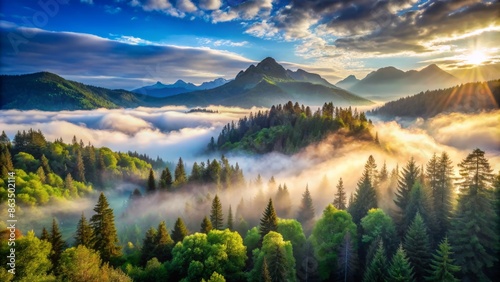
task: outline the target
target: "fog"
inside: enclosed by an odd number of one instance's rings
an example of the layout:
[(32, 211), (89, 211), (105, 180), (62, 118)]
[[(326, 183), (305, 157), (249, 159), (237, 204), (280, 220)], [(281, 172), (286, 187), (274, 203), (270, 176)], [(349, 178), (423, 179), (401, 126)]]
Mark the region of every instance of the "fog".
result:
[[(313, 144), (293, 155), (274, 153), (262, 155), (251, 155), (240, 153), (226, 153), (227, 157), (232, 165), (238, 163), (243, 170), (247, 184), (243, 187), (233, 187), (228, 191), (219, 192), (226, 218), (229, 205), (231, 204), (234, 216), (241, 198), (245, 200), (250, 219), (259, 217), (264, 209), (252, 203), (261, 190), (266, 199), (275, 195), (276, 191), (268, 191), (267, 182), (274, 175), (277, 184), (287, 183), (292, 202), (292, 211), (290, 215), (294, 217), (306, 185), (310, 190), (318, 218), (327, 204), (332, 202), (338, 181), (341, 176), (348, 195), (354, 191), (368, 157), (373, 154), (379, 170), (385, 161), (389, 172), (398, 165), (402, 168), (410, 158), (414, 157), (418, 165), (425, 165), (434, 153), (447, 152), (452, 160), (457, 174), (456, 165), (477, 147), (484, 150), (494, 172), (499, 173), (500, 166), (500, 109), (494, 112), (471, 114), (447, 114), (428, 119), (416, 119), (412, 121), (374, 121), (373, 134), (377, 133), (381, 144), (365, 141), (358, 141), (341, 133), (332, 134), (320, 143)], [(204, 161), (210, 157), (219, 159), (220, 155), (208, 156), (201, 154), (212, 136), (216, 138), (222, 126), (259, 109), (212, 107), (220, 113), (184, 113), (189, 109), (182, 107), (147, 108), (108, 110), (47, 112), (37, 111), (0, 111), (1, 120), (0, 127), (12, 138), (17, 130), (40, 129), (49, 141), (61, 137), (68, 143), (74, 135), (86, 143), (90, 142), (95, 146), (106, 146), (114, 150), (125, 151), (136, 151), (154, 156), (158, 155), (168, 161), (174, 162), (181, 156), (190, 163)], [(130, 193), (133, 189), (142, 187), (126, 183), (117, 183), (115, 189), (105, 192), (114, 208), (119, 227), (138, 223), (141, 227), (157, 226), (160, 220), (166, 220), (168, 228), (172, 230), (176, 217), (182, 217), (193, 232), (198, 230), (202, 217), (208, 215), (212, 198), (217, 191), (212, 187), (189, 187), (178, 193), (148, 197), (137, 203), (133, 209), (126, 209)], [(74, 213), (68, 220), (76, 225), (77, 215), (84, 211), (89, 218), (96, 201), (96, 195), (89, 199), (63, 206)], [(36, 214), (44, 218), (62, 212), (51, 206)], [(392, 200), (385, 196), (381, 201), (382, 207), (390, 207)], [(263, 187), (256, 187), (255, 180), (260, 173), (263, 181)]]

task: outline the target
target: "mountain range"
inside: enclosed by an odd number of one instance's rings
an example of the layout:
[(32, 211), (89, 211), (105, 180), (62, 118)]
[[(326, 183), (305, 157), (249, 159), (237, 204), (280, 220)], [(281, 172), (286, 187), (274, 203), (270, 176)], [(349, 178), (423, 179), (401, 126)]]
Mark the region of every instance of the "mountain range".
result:
[(204, 82), (198, 86), (192, 83), (179, 80), (172, 84), (164, 84), (158, 81), (157, 83), (153, 85), (147, 86), (132, 90), (132, 92), (145, 95), (156, 97), (166, 97), (178, 94), (190, 92), (198, 90), (205, 90), (215, 88), (222, 85), (230, 81), (223, 78), (218, 78), (212, 81)]
[(366, 98), (376, 100), (386, 101), (427, 90), (438, 89), (450, 87), (461, 83), (461, 80), (440, 68), (436, 65), (432, 64), (419, 71), (415, 70), (405, 71), (400, 70), (394, 67), (389, 67), (381, 68), (368, 74), (365, 78), (359, 80), (354, 76), (349, 76), (336, 84), (338, 86), (358, 94)]

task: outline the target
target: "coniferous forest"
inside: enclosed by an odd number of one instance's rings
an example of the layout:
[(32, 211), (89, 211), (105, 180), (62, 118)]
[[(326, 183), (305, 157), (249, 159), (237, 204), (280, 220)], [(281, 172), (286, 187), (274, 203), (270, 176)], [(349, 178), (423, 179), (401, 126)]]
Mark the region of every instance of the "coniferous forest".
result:
[[(478, 147), (456, 164), (446, 151), (436, 152), (424, 163), (419, 163), (411, 156), (404, 162), (389, 168), (385, 160), (370, 155), (356, 174), (355, 187), (346, 187), (347, 177), (330, 180), (324, 178), (313, 191), (332, 191), (320, 195), (312, 193), (309, 185), (298, 187), (284, 179), (253, 176), (223, 154), (241, 150), (254, 153), (280, 152), (291, 154), (325, 138), (329, 134), (348, 136), (371, 146), (383, 147), (364, 113), (326, 103), (313, 114), (310, 108), (290, 103), (248, 116), (225, 126), (216, 141), (213, 137), (206, 150), (220, 157), (187, 164), (180, 156), (177, 160), (165, 160), (134, 152), (115, 152), (105, 147), (96, 147), (75, 137), (68, 143), (60, 138), (49, 142), (40, 130), (19, 131), (11, 141), (4, 131), (0, 138), (0, 165), (2, 173), (0, 196), (2, 203), (7, 203), (7, 185), (9, 172), (15, 172), (17, 213), (19, 218), (24, 218), (26, 229), (16, 229), (16, 276), (11, 275), (5, 267), (0, 268), (0, 281), (464, 281), (494, 281), (499, 274), (500, 173), (492, 170), (488, 155)], [(9, 263), (8, 229), (2, 225), (0, 260), (3, 266)], [(42, 216), (48, 209), (62, 208), (50, 218)], [(327, 197), (329, 205), (317, 206), (318, 197)], [(60, 207), (75, 205), (71, 212)], [(125, 183), (134, 189), (120, 188)]]

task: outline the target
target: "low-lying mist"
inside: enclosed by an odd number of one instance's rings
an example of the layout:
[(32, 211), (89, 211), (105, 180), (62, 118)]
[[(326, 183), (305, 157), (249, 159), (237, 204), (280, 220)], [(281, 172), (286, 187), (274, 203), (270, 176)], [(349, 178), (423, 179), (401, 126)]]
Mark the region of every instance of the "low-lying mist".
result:
[[(320, 216), (325, 206), (333, 201), (337, 183), (342, 176), (347, 195), (354, 191), (368, 157), (373, 154), (379, 170), (385, 162), (389, 172), (397, 166), (401, 169), (412, 156), (419, 166), (425, 166), (434, 153), (448, 152), (458, 176), (457, 164), (476, 148), (484, 150), (494, 172), (499, 173), (500, 163), (500, 110), (491, 112), (472, 114), (454, 114), (441, 115), (427, 120), (417, 119), (411, 122), (374, 121), (373, 134), (378, 133), (379, 143), (357, 140), (339, 133), (331, 135), (321, 142), (310, 146), (291, 156), (275, 153), (257, 155), (234, 152), (225, 154), (231, 164), (238, 163), (244, 174), (247, 185), (218, 191), (223, 207), (225, 221), (230, 204), (237, 224), (236, 214), (242, 198), (245, 206), (245, 218), (251, 225), (256, 223), (264, 208), (256, 204), (255, 197), (274, 198), (277, 188), (268, 188), (268, 181), (273, 175), (277, 184), (286, 184), (291, 196), (292, 206), (289, 216), (294, 218), (307, 185), (311, 193), (316, 211), (316, 216)], [(181, 107), (159, 109), (141, 108), (130, 110), (109, 110), (52, 112), (30, 111), (26, 112), (10, 111), (0, 112), (3, 118), (0, 125), (11, 138), (17, 130), (33, 128), (42, 130), (49, 141), (61, 137), (68, 143), (74, 134), (85, 142), (90, 142), (96, 146), (108, 146), (114, 150), (135, 151), (161, 157), (175, 163), (178, 157), (189, 160), (189, 164), (219, 157), (214, 155), (208, 156), (201, 154), (211, 136), (217, 137), (221, 126), (245, 115), (251, 110), (234, 108), (210, 107), (220, 113), (184, 113), (188, 109)], [(148, 196), (135, 203), (133, 208), (127, 208), (130, 193), (137, 187), (144, 192), (144, 187), (123, 183), (117, 183), (115, 189), (105, 192), (114, 210), (118, 228), (129, 228), (137, 223), (143, 237), (146, 227), (157, 226), (160, 220), (166, 220), (168, 228), (172, 229), (176, 218), (182, 217), (192, 232), (198, 232), (202, 218), (210, 213), (211, 200), (217, 191), (214, 187), (192, 186), (176, 193), (156, 194)], [(88, 219), (93, 214), (92, 210), (97, 198), (83, 200), (68, 207), (77, 216), (84, 210)], [(45, 219), (60, 212), (48, 206), (31, 218), (34, 222), (38, 216)], [(390, 208), (393, 194), (383, 192), (384, 198), (379, 200), (382, 207)], [(258, 187), (256, 179), (259, 174), (262, 178), (262, 186)], [(192, 169), (188, 166), (187, 173)]]

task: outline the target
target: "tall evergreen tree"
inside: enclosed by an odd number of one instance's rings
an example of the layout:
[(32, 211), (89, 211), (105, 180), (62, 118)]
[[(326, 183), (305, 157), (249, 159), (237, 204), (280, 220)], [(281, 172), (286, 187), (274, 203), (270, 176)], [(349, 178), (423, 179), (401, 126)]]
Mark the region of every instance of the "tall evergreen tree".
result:
[(173, 254), (171, 252), (174, 246), (174, 242), (169, 233), (167, 229), (165, 221), (161, 221), (158, 227), (155, 240), (156, 246), (154, 249), (154, 256), (162, 263), (171, 259)]
[(333, 203), (334, 207), (341, 210), (346, 210), (347, 208), (346, 201), (347, 199), (345, 189), (343, 185), (343, 181), (341, 177), (336, 187), (337, 189)]
[(276, 211), (281, 217), (286, 218), (290, 215), (291, 208), (292, 204), (289, 192), (287, 187), (284, 183), (282, 188), (279, 184), (278, 190), (276, 194), (275, 200), (276, 206)]
[(364, 282), (383, 282), (387, 281), (387, 270), (388, 264), (382, 240), (379, 240), (378, 247), (373, 258), (365, 271), (363, 279)]
[(353, 220), (356, 224), (360, 223), (361, 218), (363, 218), (371, 208), (377, 208), (377, 197), (375, 187), (375, 179), (377, 174), (376, 170), (376, 166), (374, 158), (370, 155), (368, 160), (365, 166), (362, 177), (358, 182), (358, 186), (355, 193), (353, 205), (349, 207), (349, 212), (352, 216)]
[(203, 233), (208, 234), (213, 227), (211, 221), (207, 218), (209, 217), (205, 216), (201, 224), (201, 227), (200, 232)]
[(175, 243), (182, 241), (189, 233), (189, 232), (184, 223), (183, 220), (179, 217), (176, 221), (173, 229), (171, 235), (172, 241), (173, 239)]
[(175, 186), (179, 186), (184, 184), (187, 183), (187, 177), (185, 167), (182, 158), (179, 158), (179, 160), (176, 166), (174, 173), (175, 178), (174, 183)]
[(212, 206), (211, 211), (210, 218), (212, 225), (213, 229), (218, 230), (222, 230), (223, 228), (223, 217), (222, 206), (218, 196), (216, 194), (212, 202)]
[(43, 226), (42, 232), (40, 238), (40, 240), (50, 241), (50, 235), (46, 228), (44, 227)]
[(396, 198), (394, 202), (398, 208), (396, 212), (396, 216), (395, 221), (398, 227), (398, 231), (401, 237), (406, 230), (406, 226), (404, 224), (404, 213), (406, 212), (408, 204), (410, 200), (410, 196), (411, 190), (420, 177), (420, 170), (415, 161), (413, 156), (408, 162), (404, 168), (398, 181), (398, 185), (396, 193)]
[(431, 249), (429, 241), (429, 237), (427, 231), (424, 221), (418, 212), (415, 217), (406, 234), (404, 242), (404, 247), (406, 251), (411, 264), (414, 268), (415, 277), (417, 281), (423, 281), (429, 266), (430, 261)]
[(338, 280), (346, 282), (355, 280), (358, 263), (358, 259), (356, 250), (354, 248), (354, 242), (352, 241), (350, 233), (346, 232), (343, 239), (342, 243), (339, 248), (338, 251), (337, 270), (337, 274), (339, 278)]
[(389, 178), (389, 173), (387, 169), (386, 161), (385, 160), (378, 176), (378, 182), (381, 183), (387, 181)]
[(102, 260), (106, 262), (108, 261), (113, 257), (121, 256), (121, 246), (120, 248), (116, 229), (115, 227), (113, 210), (110, 207), (105, 195), (101, 192), (97, 203), (94, 209), (95, 214), (91, 217), (90, 223), (93, 229), (93, 234), (94, 234), (92, 242), (93, 249), (100, 252)]
[(453, 196), (453, 168), (452, 163), (447, 153), (443, 151), (438, 161), (437, 184), (432, 196), (434, 201), (433, 206), (437, 228), (438, 235), (436, 239), (440, 240), (448, 230), (450, 226), (450, 222), (453, 208), (452, 202)]
[(435, 219), (432, 207), (430, 196), (421, 183), (417, 181), (414, 185), (410, 193), (410, 198), (406, 210), (403, 214), (403, 218), (402, 222), (404, 231), (405, 229), (406, 231), (415, 218), (415, 217), (418, 212), (425, 222), (426, 225), (429, 230), (431, 236), (437, 228), (435, 224)]
[(168, 167), (167, 167), (162, 171), (160, 179), (159, 186), (161, 190), (170, 190), (173, 184), (172, 175)]
[(156, 191), (156, 182), (153, 169), (151, 168), (149, 172), (148, 180), (147, 185), (147, 190), (145, 190), (149, 193), (152, 193)]
[(77, 189), (74, 185), (73, 183), (73, 179), (70, 173), (69, 172), (66, 176), (64, 184), (64, 188), (69, 191), (69, 194), (74, 198), (78, 198), (78, 193)]
[(488, 160), (484, 157), (484, 152), (479, 149), (476, 149), (470, 154), (458, 165), (461, 178), (460, 184), (460, 191), (457, 208), (452, 223), (452, 229), (450, 233), (450, 240), (456, 252), (456, 262), (461, 268), (462, 275), (464, 280), (479, 281), (487, 281), (488, 279), (485, 273), (486, 269), (492, 266), (497, 259), (494, 254), (497, 248), (499, 234), (497, 228), (498, 218), (494, 211), (491, 196), (492, 172)]
[(55, 218), (53, 218), (51, 234), (50, 235), (50, 241), (52, 245), (51, 253), (50, 254), (49, 258), (52, 263), (53, 269), (55, 271), (61, 257), (61, 255), (64, 250), (66, 246), (66, 244), (62, 237), (60, 230)]
[(154, 257), (154, 251), (156, 247), (157, 242), (156, 241), (157, 230), (152, 227), (147, 230), (144, 240), (143, 241), (143, 242), (141, 250), (140, 265), (145, 267), (147, 262)]
[(275, 212), (272, 200), (270, 198), (267, 206), (260, 220), (260, 225), (259, 232), (261, 236), (261, 239), (271, 231), (277, 231), (278, 222), (276, 212)]
[(230, 204), (228, 212), (227, 227), (229, 230), (234, 231), (234, 224), (232, 210), (231, 206)]
[(92, 241), (93, 233), (92, 228), (88, 222), (83, 212), (77, 226), (77, 229), (75, 237), (75, 241), (74, 246), (77, 247), (78, 245), (82, 245), (90, 249), (92, 248)]
[(430, 275), (426, 277), (426, 281), (435, 282), (439, 282), (443, 281), (450, 282), (456, 282), (461, 281), (455, 277), (455, 273), (460, 272), (460, 266), (454, 265), (454, 261), (451, 257), (453, 254), (452, 249), (449, 243), (447, 238), (445, 237), (443, 241), (439, 245), (438, 249), (434, 255), (430, 265)]
[(267, 261), (265, 257), (263, 263), (262, 267), (261, 282), (272, 282), (272, 280), (267, 263)]
[(415, 281), (414, 277), (413, 268), (410, 263), (406, 255), (406, 253), (401, 244), (392, 259), (388, 271), (387, 281), (392, 282), (411, 282)]
[(81, 182), (85, 182), (85, 168), (82, 156), (81, 149), (77, 149), (76, 152), (76, 157), (74, 171), (75, 180)]
[(287, 262), (282, 250), (280, 246), (276, 245), (275, 251), (270, 254), (269, 267), (269, 273), (273, 282), (286, 282), (287, 280)]
[(313, 204), (311, 195), (309, 191), (308, 186), (306, 186), (306, 189), (302, 196), (301, 205), (298, 212), (297, 217), (297, 219), (302, 225), (306, 231), (308, 235), (312, 229), (315, 212)]
[(52, 171), (50, 167), (49, 162), (45, 155), (43, 154), (41, 158), (41, 166), (43, 167), (45, 174), (51, 173)]
[(46, 175), (41, 165), (37, 170), (36, 173), (39, 178), (41, 183), (44, 184), (46, 183)]

